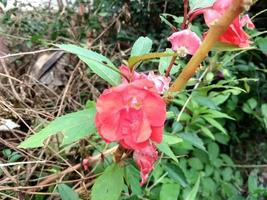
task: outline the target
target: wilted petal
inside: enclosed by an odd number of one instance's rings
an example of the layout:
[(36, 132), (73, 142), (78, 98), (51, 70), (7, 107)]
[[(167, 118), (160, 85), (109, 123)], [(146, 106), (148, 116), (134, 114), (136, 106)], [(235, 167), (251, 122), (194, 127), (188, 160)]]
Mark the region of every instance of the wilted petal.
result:
[(138, 167), (140, 170), (141, 181), (140, 185), (142, 185), (146, 182), (150, 172), (153, 170), (155, 161), (158, 159), (158, 153), (154, 145), (153, 144), (149, 144), (144, 147), (145, 148), (139, 149), (134, 151), (133, 157), (138, 166)]
[(154, 84), (158, 92), (158, 93), (162, 94), (169, 89), (169, 85), (171, 81), (171, 78), (170, 77), (166, 77), (161, 75), (155, 75), (153, 71), (149, 72), (149, 73), (147, 77), (149, 81), (150, 79)]
[(180, 48), (186, 48), (189, 54), (193, 55), (197, 50), (199, 47), (201, 43), (201, 41), (197, 34), (188, 29), (173, 33), (168, 39), (168, 41), (170, 41), (172, 45), (172, 49), (175, 51), (176, 51)]
[(256, 28), (255, 27), (254, 23), (252, 22), (249, 16), (250, 15), (244, 15), (241, 19), (241, 23), (242, 27), (247, 26), (247, 28), (252, 29)]

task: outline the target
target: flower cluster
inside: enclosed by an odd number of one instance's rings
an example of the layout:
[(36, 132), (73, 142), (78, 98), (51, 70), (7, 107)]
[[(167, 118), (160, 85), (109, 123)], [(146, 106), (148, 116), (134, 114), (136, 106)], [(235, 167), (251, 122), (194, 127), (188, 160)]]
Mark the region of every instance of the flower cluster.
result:
[(160, 143), (162, 140), (164, 124), (166, 117), (166, 104), (159, 94), (168, 88), (170, 79), (155, 75), (153, 72), (148, 75), (131, 72), (127, 66), (120, 66), (121, 71), (125, 76), (123, 83), (118, 86), (108, 89), (106, 89), (98, 99), (96, 106), (97, 111), (95, 121), (97, 129), (101, 137), (107, 142), (118, 142), (123, 147), (127, 149), (134, 150), (134, 159), (140, 169), (142, 181), (141, 184), (144, 184), (150, 172), (153, 168), (153, 164), (158, 159), (158, 154), (154, 145), (153, 142)]
[[(247, 14), (243, 16), (239, 16), (235, 18), (233, 22), (228, 28), (221, 36), (219, 40), (221, 42), (233, 45), (240, 47), (247, 47), (252, 43), (249, 39), (249, 35), (243, 30), (245, 26), (250, 29), (256, 28)], [(193, 32), (189, 29), (179, 31), (172, 34), (168, 39), (171, 42), (173, 51), (178, 51), (182, 48), (185, 48), (187, 51), (187, 53), (193, 55), (197, 50), (200, 45), (201, 41), (199, 37)], [(232, 4), (234, 0), (217, 0), (212, 7), (201, 9), (196, 10), (190, 14), (193, 18), (200, 14), (203, 14), (206, 25), (209, 27), (215, 24), (226, 11)], [(206, 33), (203, 33), (204, 37), (205, 37)]]

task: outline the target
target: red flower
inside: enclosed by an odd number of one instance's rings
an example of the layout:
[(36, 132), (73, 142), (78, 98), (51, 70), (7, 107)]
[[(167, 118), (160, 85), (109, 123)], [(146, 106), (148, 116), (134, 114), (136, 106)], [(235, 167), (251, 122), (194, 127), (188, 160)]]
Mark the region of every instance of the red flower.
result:
[[(249, 35), (244, 31), (243, 27), (246, 25), (250, 28), (254, 28), (255, 26), (254, 25), (248, 16), (249, 15), (246, 15), (243, 17), (238, 16), (228, 28), (225, 32), (220, 38), (220, 41), (226, 43), (234, 45), (241, 47), (247, 47), (249, 46), (251, 42), (249, 39)], [(199, 14), (203, 13), (204, 14), (204, 18), (207, 25), (210, 26), (218, 20), (226, 11), (232, 4), (233, 0), (217, 0), (212, 7), (199, 10), (198, 9), (195, 13)]]
[(158, 153), (154, 145), (152, 144), (148, 144), (148, 145), (141, 149), (135, 150), (133, 155), (134, 159), (138, 166), (140, 170), (141, 180), (142, 178), (140, 185), (142, 186), (146, 181), (148, 177), (151, 170), (153, 170), (153, 167), (154, 163), (158, 158)]
[(152, 141), (159, 143), (161, 142), (166, 114), (166, 104), (157, 92), (153, 82), (146, 79), (140, 79), (129, 83), (125, 82), (118, 86), (105, 90), (102, 95), (98, 99), (96, 105), (97, 112), (95, 120), (97, 129), (101, 137), (107, 142), (119, 142), (124, 148), (131, 149), (138, 149), (143, 148), (149, 144)]
[(197, 34), (188, 29), (173, 33), (167, 40), (171, 42), (173, 51), (176, 51), (180, 49), (178, 48), (185, 48), (187, 53), (191, 55), (192, 55), (196, 52), (199, 47), (201, 43), (201, 41)]

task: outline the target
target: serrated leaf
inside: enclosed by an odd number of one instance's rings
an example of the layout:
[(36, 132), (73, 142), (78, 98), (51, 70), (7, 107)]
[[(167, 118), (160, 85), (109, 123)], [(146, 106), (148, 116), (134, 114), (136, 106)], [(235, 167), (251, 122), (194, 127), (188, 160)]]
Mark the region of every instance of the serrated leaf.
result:
[(72, 113), (64, 115), (55, 119), (55, 120), (49, 123), (45, 128), (33, 135), (28, 138), (19, 145), (19, 148), (33, 148), (40, 147), (44, 145), (44, 140), (51, 136), (56, 134), (58, 133), (62, 133), (64, 137), (63, 140), (62, 145), (70, 144), (71, 143), (91, 134), (96, 131), (94, 121), (95, 113), (96, 111), (94, 107), (93, 108), (87, 109)]
[(211, 162), (215, 162), (214, 161), (219, 155), (219, 147), (216, 143), (212, 142), (213, 143), (209, 143), (208, 146), (208, 151), (209, 157)]
[(76, 192), (71, 188), (68, 185), (64, 184), (59, 184), (58, 187), (58, 191), (62, 200), (80, 200), (78, 193)]
[(178, 183), (183, 187), (187, 187), (188, 185), (188, 183), (185, 176), (183, 172), (180, 168), (179, 166), (169, 163), (165, 163), (167, 164), (163, 164), (163, 168), (164, 168), (167, 173), (168, 171), (168, 176)]
[(131, 51), (131, 57), (136, 56), (138, 56), (146, 54), (150, 52), (152, 47), (152, 45), (153, 43), (151, 39), (147, 37), (142, 37), (144, 36), (140, 37), (139, 37), (134, 44)]
[(189, 0), (190, 13), (191, 11), (192, 13), (192, 11), (197, 9), (206, 8), (212, 6), (214, 4), (216, 0)]
[(201, 138), (197, 137), (199, 136), (194, 133), (182, 133), (184, 134), (179, 134), (179, 135), (183, 140), (188, 142), (194, 146), (204, 151), (206, 151), (205, 146), (204, 148), (203, 140), (202, 142)]
[(92, 71), (99, 76), (109, 83), (114, 86), (120, 84), (121, 82), (121, 76), (114, 64), (107, 58), (104, 56), (100, 54), (90, 50), (74, 45), (70, 44), (66, 45), (67, 44), (64, 44), (60, 45), (56, 45), (60, 48), (76, 55), (84, 62), (85, 62)]
[(92, 200), (118, 200), (119, 198), (124, 185), (123, 180), (123, 168), (122, 168), (117, 164), (112, 164), (106, 168), (103, 174), (96, 179), (95, 183), (92, 188), (92, 191), (91, 196)]

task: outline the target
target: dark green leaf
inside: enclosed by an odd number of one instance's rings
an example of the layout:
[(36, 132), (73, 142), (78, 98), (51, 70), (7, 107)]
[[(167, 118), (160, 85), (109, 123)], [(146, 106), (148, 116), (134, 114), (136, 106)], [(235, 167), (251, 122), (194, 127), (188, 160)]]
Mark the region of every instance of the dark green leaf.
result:
[(125, 178), (127, 183), (130, 187), (132, 191), (133, 194), (137, 195), (141, 195), (142, 191), (142, 190), (139, 183), (139, 178), (140, 180), (139, 175), (140, 177), (139, 172), (133, 165), (128, 165), (125, 169)]
[(204, 146), (203, 141), (194, 133), (183, 133), (178, 135), (185, 141), (188, 142), (194, 146), (202, 150), (206, 151), (205, 147)]
[(165, 169), (167, 173), (168, 171), (168, 176), (178, 183), (183, 187), (187, 187), (188, 185), (188, 183), (185, 176), (183, 172), (180, 168), (179, 166), (169, 163), (165, 163), (167, 164), (163, 164), (164, 169)]

